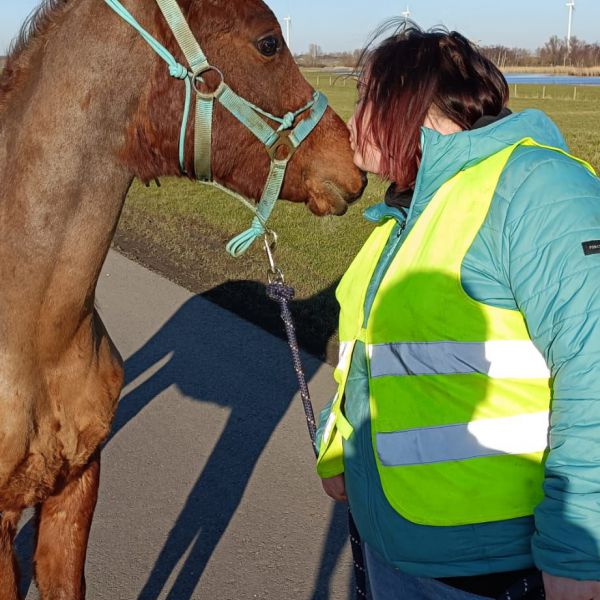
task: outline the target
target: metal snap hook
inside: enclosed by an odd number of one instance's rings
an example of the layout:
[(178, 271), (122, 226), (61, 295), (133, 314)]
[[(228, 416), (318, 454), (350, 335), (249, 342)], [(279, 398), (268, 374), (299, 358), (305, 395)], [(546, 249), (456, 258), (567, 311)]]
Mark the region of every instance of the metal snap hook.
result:
[(277, 246), (278, 238), (277, 234), (271, 230), (266, 230), (264, 238), (264, 245), (269, 265), (269, 268), (267, 272), (267, 276), (269, 284), (276, 283), (283, 284), (285, 281), (283, 273), (280, 268), (276, 264), (274, 255)]
[(270, 252), (274, 253), (276, 251), (278, 243), (278, 236), (276, 232), (270, 229), (265, 229), (265, 242), (268, 247)]

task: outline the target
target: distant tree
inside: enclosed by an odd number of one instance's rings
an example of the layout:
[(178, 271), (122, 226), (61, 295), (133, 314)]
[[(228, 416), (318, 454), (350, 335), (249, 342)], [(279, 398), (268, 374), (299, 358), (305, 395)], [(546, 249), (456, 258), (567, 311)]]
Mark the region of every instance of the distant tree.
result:
[(319, 58), (322, 54), (322, 48), (318, 44), (312, 43), (309, 46), (309, 56), (311, 59), (311, 66), (318, 66)]
[(557, 66), (562, 65), (565, 63), (567, 52), (566, 40), (554, 35), (546, 42), (543, 48), (541, 48), (539, 54), (541, 63), (550, 66)]
[(504, 68), (508, 66), (532, 66), (536, 59), (534, 55), (529, 50), (520, 48), (511, 48), (500, 45), (496, 45), (494, 46), (485, 46), (479, 48), (485, 56), (497, 64), (500, 68)]
[(567, 62), (572, 65), (579, 67), (590, 67), (600, 65), (600, 44), (590, 44), (575, 37), (571, 38), (571, 46), (570, 51), (567, 57)]

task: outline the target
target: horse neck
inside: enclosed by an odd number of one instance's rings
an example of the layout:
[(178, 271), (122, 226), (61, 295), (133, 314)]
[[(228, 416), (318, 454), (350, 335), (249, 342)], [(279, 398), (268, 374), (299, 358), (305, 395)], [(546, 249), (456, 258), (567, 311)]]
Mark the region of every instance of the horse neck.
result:
[[(57, 330), (67, 341), (92, 312), (96, 284), (133, 175), (120, 163), (118, 156), (123, 143), (128, 120), (137, 107), (145, 79), (153, 67), (153, 56), (130, 43), (132, 35), (102, 3), (83, 0), (67, 11), (56, 29), (48, 34), (42, 49), (30, 56), (30, 65), (18, 87), (11, 92), (0, 118), (0, 280), (0, 319), (6, 322), (14, 316), (10, 313), (18, 310), (18, 323), (31, 330), (30, 322), (36, 323), (36, 331), (49, 330), (50, 337), (57, 337)], [(11, 330), (21, 336), (17, 326)]]

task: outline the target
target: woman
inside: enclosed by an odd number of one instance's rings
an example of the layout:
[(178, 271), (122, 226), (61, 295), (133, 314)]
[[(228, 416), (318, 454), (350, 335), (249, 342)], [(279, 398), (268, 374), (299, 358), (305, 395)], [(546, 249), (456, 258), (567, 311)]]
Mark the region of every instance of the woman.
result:
[(336, 374), (340, 390), (321, 415), (319, 471), (326, 492), (337, 501), (349, 500), (364, 546), (374, 600), (510, 597), (523, 581), (520, 592), (530, 592), (537, 576), (550, 600), (600, 600), (600, 183), (588, 165), (570, 156), (558, 128), (540, 111), (528, 110), (514, 115), (507, 110), (508, 88), (502, 74), (459, 33), (436, 30), (427, 33), (407, 24), (366, 55), (356, 112), (349, 124), (357, 165), (392, 182), (384, 203), (367, 210), (366, 217), (378, 225), (339, 285), (341, 358)]

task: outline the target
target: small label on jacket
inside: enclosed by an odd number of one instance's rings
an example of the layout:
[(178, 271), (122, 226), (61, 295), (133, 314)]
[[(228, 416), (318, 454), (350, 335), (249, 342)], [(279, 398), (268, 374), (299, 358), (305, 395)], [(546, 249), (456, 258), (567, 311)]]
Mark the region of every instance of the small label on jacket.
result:
[(595, 240), (582, 243), (583, 249), (585, 255), (600, 254), (600, 240)]

